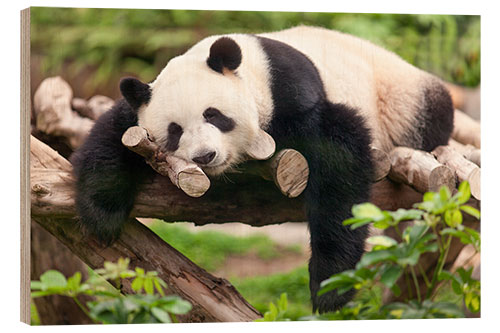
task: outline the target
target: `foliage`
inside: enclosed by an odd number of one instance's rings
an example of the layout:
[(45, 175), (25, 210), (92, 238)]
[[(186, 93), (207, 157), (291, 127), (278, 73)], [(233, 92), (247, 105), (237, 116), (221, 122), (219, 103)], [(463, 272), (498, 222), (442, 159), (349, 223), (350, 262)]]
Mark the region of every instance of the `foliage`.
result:
[[(472, 277), (472, 269), (458, 268), (456, 272), (443, 270), (452, 239), (456, 237), (462, 244), (471, 244), (475, 250), (475, 254), (480, 252), (480, 235), (476, 230), (463, 226), (462, 211), (478, 219), (481, 212), (466, 204), (470, 197), (470, 187), (466, 181), (459, 185), (457, 194), (452, 195), (446, 187), (442, 187), (438, 193), (429, 192), (424, 195), (423, 202), (414, 205), (415, 209), (391, 211), (384, 211), (372, 204), (368, 203), (353, 206), (352, 211), (353, 217), (343, 222), (354, 229), (371, 222), (375, 228), (384, 230), (390, 227), (394, 228), (401, 241), (387, 236), (372, 236), (367, 241), (373, 246), (370, 251), (366, 252), (354, 269), (336, 274), (321, 283), (319, 295), (329, 292), (344, 293), (352, 289), (362, 290), (374, 297), (357, 298), (338, 311), (331, 313), (300, 318), (304, 320), (319, 319), (335, 320), (340, 319), (394, 319), (455, 318), (464, 316), (464, 309), (455, 303), (436, 300), (437, 291), (443, 284), (450, 283), (454, 294), (458, 296), (469, 311), (476, 313), (480, 311), (480, 282)], [(375, 295), (375, 289), (379, 284), (388, 289), (397, 297), (401, 294), (400, 286), (396, 283), (401, 276), (405, 276), (408, 283), (408, 295), (412, 294), (413, 287), (416, 291), (416, 298), (401, 302), (382, 304)], [(419, 264), (420, 255), (431, 252), (439, 252), (438, 262), (430, 278)], [(286, 309), (279, 309), (268, 314), (268, 320), (284, 320)], [(420, 291), (415, 270), (420, 270), (427, 289), (425, 293)], [(413, 222), (402, 231), (400, 229), (404, 221)]]
[[(79, 271), (67, 279), (60, 271), (52, 270), (47, 271), (40, 276), (40, 281), (31, 281), (31, 298), (53, 295), (60, 295), (72, 298), (82, 310), (86, 314), (96, 323), (117, 324), (144, 323), (168, 323), (176, 320), (176, 315), (185, 314), (191, 310), (191, 304), (177, 296), (171, 295), (165, 296), (164, 289), (166, 285), (164, 281), (158, 277), (156, 272), (145, 272), (142, 268), (136, 267), (134, 271), (128, 269), (129, 259), (120, 258), (117, 263), (105, 262), (104, 268), (96, 270), (85, 282), (81, 281), (82, 276)], [(120, 293), (122, 282), (127, 279), (132, 279), (131, 286), (136, 293), (132, 295), (124, 295)], [(95, 300), (87, 302), (85, 307), (77, 297), (81, 295), (94, 296)], [(117, 289), (110, 286), (106, 281), (110, 281)]]
[(195, 43), (208, 35), (236, 32), (246, 32), (255, 33), (278, 30), (302, 24), (320, 26), (338, 30), (370, 40), (398, 54), (403, 58), (418, 67), (436, 74), (446, 80), (473, 87), (480, 82), (480, 16), (423, 15), (290, 12), (216, 11), (68, 8), (33, 7), (31, 13), (32, 28), (31, 33), (33, 54), (40, 60), (43, 76), (60, 74), (63, 69), (66, 76), (81, 79), (81, 72), (92, 70), (88, 84), (94, 89), (115, 86), (118, 78), (128, 74), (136, 75), (145, 81), (151, 81), (172, 57), (182, 53)]
[(259, 234), (239, 237), (219, 232), (206, 230), (195, 232), (191, 232), (179, 223), (171, 224), (156, 220), (148, 227), (166, 242), (182, 253), (195, 263), (212, 272), (221, 266), (229, 255), (243, 255), (251, 253), (256, 253), (258, 257), (264, 260), (277, 258), (285, 251), (297, 253), (297, 249), (293, 247), (288, 247), (284, 249), (280, 249), (268, 236)]
[(266, 311), (261, 319), (257, 319), (256, 321), (291, 321), (287, 316), (288, 304), (287, 294), (283, 292), (278, 300), (276, 305), (272, 302), (269, 303), (269, 311)]

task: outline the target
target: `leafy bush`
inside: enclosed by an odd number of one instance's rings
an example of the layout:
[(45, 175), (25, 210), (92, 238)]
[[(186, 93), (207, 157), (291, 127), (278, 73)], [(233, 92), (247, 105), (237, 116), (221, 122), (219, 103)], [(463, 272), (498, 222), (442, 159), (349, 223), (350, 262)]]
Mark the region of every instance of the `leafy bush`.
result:
[[(300, 318), (306, 320), (326, 319), (330, 320), (343, 319), (388, 319), (455, 318), (464, 316), (464, 306), (471, 312), (476, 313), (480, 311), (480, 282), (472, 277), (472, 267), (468, 269), (458, 268), (455, 272), (443, 270), (452, 239), (457, 238), (464, 244), (471, 244), (475, 251), (474, 255), (480, 252), (480, 235), (477, 231), (462, 224), (464, 212), (478, 219), (480, 215), (479, 211), (466, 204), (470, 197), (470, 187), (466, 181), (459, 185), (457, 194), (452, 195), (446, 187), (442, 187), (438, 193), (428, 192), (423, 197), (423, 202), (415, 204), (414, 209), (399, 209), (395, 211), (384, 211), (369, 202), (353, 206), (352, 211), (353, 217), (345, 221), (343, 225), (349, 225), (354, 229), (370, 223), (376, 228), (384, 230), (390, 227), (394, 228), (401, 241), (387, 236), (375, 236), (368, 238), (367, 242), (373, 246), (371, 250), (365, 253), (355, 268), (334, 275), (321, 283), (319, 295), (329, 292), (335, 292), (342, 294), (354, 288), (373, 295), (379, 284), (388, 289), (397, 297), (402, 293), (396, 281), (405, 274), (408, 284), (408, 295), (411, 295), (412, 287), (416, 289), (416, 299), (386, 304), (377, 301), (378, 297), (357, 298), (338, 311), (331, 313)], [(454, 303), (436, 300), (437, 291), (443, 283), (451, 283), (452, 290), (463, 302), (463, 306)], [(430, 278), (418, 263), (421, 255), (429, 252), (438, 252), (439, 256), (434, 272)], [(286, 320), (286, 301), (280, 300), (278, 307), (274, 306), (263, 320)], [(419, 270), (427, 288), (425, 294), (419, 290), (416, 270)], [(402, 231), (400, 223), (404, 221), (414, 222)]]
[[(141, 268), (136, 267), (134, 271), (128, 269), (129, 259), (120, 258), (117, 263), (105, 262), (104, 268), (96, 270), (85, 282), (80, 281), (82, 276), (79, 271), (67, 279), (60, 271), (50, 270), (42, 274), (39, 281), (31, 281), (31, 298), (53, 295), (71, 297), (82, 310), (86, 314), (96, 323), (115, 324), (148, 323), (162, 323), (177, 322), (176, 315), (185, 314), (191, 310), (191, 304), (177, 296), (173, 295), (165, 296), (163, 288), (167, 287), (164, 281), (158, 277), (156, 272), (146, 272)], [(136, 293), (132, 295), (124, 295), (119, 293), (124, 279), (132, 279), (131, 286)], [(79, 295), (95, 296), (95, 300), (88, 302), (85, 307), (78, 299)], [(113, 283), (115, 288), (110, 285), (107, 281)]]

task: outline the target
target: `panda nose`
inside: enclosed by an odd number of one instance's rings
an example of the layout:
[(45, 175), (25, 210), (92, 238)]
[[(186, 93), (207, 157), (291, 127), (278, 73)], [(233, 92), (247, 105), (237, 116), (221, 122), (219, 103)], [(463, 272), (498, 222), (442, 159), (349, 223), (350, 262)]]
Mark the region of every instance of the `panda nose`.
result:
[(215, 158), (216, 154), (216, 152), (215, 151), (211, 151), (209, 152), (204, 154), (193, 158), (192, 159), (195, 163), (205, 165), (209, 163)]

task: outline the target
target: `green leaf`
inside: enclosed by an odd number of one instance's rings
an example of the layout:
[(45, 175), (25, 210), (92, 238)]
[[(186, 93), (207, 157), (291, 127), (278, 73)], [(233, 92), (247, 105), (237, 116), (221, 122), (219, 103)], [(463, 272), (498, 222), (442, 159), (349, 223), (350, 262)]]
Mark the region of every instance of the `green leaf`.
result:
[(69, 277), (67, 281), (67, 288), (74, 291), (78, 290), (80, 286), (81, 278), (82, 276), (80, 272), (76, 272), (73, 276)]
[(278, 309), (283, 312), (287, 310), (288, 308), (288, 304), (287, 295), (286, 293), (282, 293), (280, 296), (280, 298), (278, 301)]
[(150, 309), (152, 310), (151, 311), (152, 315), (160, 321), (160, 322), (165, 323), (170, 323), (171, 321), (171, 319), (168, 313), (160, 308), (154, 307)]
[[(401, 208), (394, 212), (389, 212), (394, 220), (398, 222), (400, 221), (411, 220), (418, 220), (422, 218), (423, 213), (421, 210), (411, 209), (407, 210)], [(431, 193), (433, 192), (429, 192), (427, 193)]]
[(146, 274), (145, 273), (144, 269), (140, 268), (141, 267), (136, 267), (135, 270), (137, 274), (138, 277), (142, 277)]
[(449, 190), (447, 186), (441, 186), (440, 190), (439, 191), (439, 196), (442, 203), (443, 201), (443, 203), (449, 200), (451, 196), (450, 190)]
[(165, 294), (162, 287), (160, 282), (159, 279), (160, 278), (157, 278), (153, 280), (154, 284), (155, 287), (158, 292), (161, 296), (165, 296)]
[(466, 213), (474, 217), (479, 220), (480, 218), (480, 212), (476, 209), (470, 206), (466, 205), (462, 205), (461, 207), (460, 205), (460, 209)]
[(395, 284), (390, 288), (394, 295), (397, 297), (401, 294), (401, 290), (397, 284)]
[(388, 268), (382, 273), (380, 281), (389, 288), (392, 288), (395, 283), (401, 275), (403, 273), (403, 269), (401, 266), (393, 265)]
[(359, 218), (370, 218), (373, 220), (377, 220), (385, 218), (384, 214), (383, 214), (381, 209), (371, 203), (365, 203), (361, 204), (355, 205), (352, 208), (352, 213), (354, 217)]
[(444, 217), (445, 219), (445, 223), (449, 226), (453, 228), (455, 228), (462, 223), (463, 218), (461, 212), (457, 209), (453, 210), (449, 210), (445, 211)]
[(152, 278), (148, 278), (144, 279), (144, 289), (146, 293), (146, 294), (151, 295), (155, 294), (154, 293), (154, 286)]
[(404, 257), (402, 257), (398, 258), (396, 262), (400, 265), (405, 266), (405, 265), (409, 265), (413, 266), (417, 264), (420, 256), (420, 252), (417, 250), (413, 250)]
[(344, 225), (351, 225), (351, 229), (353, 229), (353, 230), (370, 223), (372, 222), (372, 219), (368, 218), (351, 218), (344, 221), (343, 222)]
[(382, 235), (377, 235), (379, 236), (375, 236), (369, 237), (366, 241), (367, 243), (376, 246), (380, 246), (384, 248), (388, 248), (392, 246), (397, 245), (397, 241), (390, 237)]
[(167, 311), (174, 314), (185, 314), (189, 312), (192, 308), (192, 305), (187, 301), (177, 296), (169, 296), (162, 299), (167, 299), (169, 301), (162, 305), (162, 308)]
[(359, 262), (356, 267), (358, 268), (365, 267), (375, 264), (382, 261), (394, 261), (397, 259), (393, 252), (392, 252), (388, 250), (380, 250), (376, 251), (368, 252), (364, 254)]
[(58, 271), (53, 270), (49, 270), (44, 273), (40, 276), (40, 281), (42, 284), (42, 290), (46, 290), (50, 288), (65, 288), (67, 285), (67, 281), (64, 275)]
[(480, 300), (479, 295), (472, 293), (468, 293), (465, 295), (465, 299), (464, 299), (466, 307), (472, 312), (475, 313), (479, 311), (480, 309)]
[(437, 193), (431, 192), (426, 192), (423, 196), (423, 201), (426, 202), (433, 202), (435, 198), (436, 194)]
[(458, 194), (458, 202), (459, 204), (463, 204), (467, 202), (470, 198), (471, 194), (470, 187), (470, 185), (466, 180), (459, 184), (457, 196)]
[(132, 289), (136, 292), (140, 292), (142, 290), (144, 283), (144, 278), (142, 277), (136, 277), (131, 284)]

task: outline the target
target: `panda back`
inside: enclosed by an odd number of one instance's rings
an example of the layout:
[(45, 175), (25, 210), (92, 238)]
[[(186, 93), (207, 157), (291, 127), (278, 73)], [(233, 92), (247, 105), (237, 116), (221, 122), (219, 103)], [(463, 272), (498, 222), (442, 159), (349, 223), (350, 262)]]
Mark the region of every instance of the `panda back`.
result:
[[(437, 112), (449, 112), (444, 94), (438, 79), (406, 62), (395, 54), (365, 40), (336, 31), (314, 27), (301, 26), (291, 29), (260, 35), (283, 42), (295, 48), (306, 55), (316, 66), (323, 82), (327, 97), (331, 102), (345, 104), (358, 110), (372, 130), (375, 145), (388, 151), (398, 144), (422, 149), (425, 132), (418, 129), (425, 125), (430, 126), (431, 122), (427, 121), (435, 110), (429, 110), (429, 94), (442, 96), (444, 109)], [(437, 132), (434, 128), (431, 132)]]

